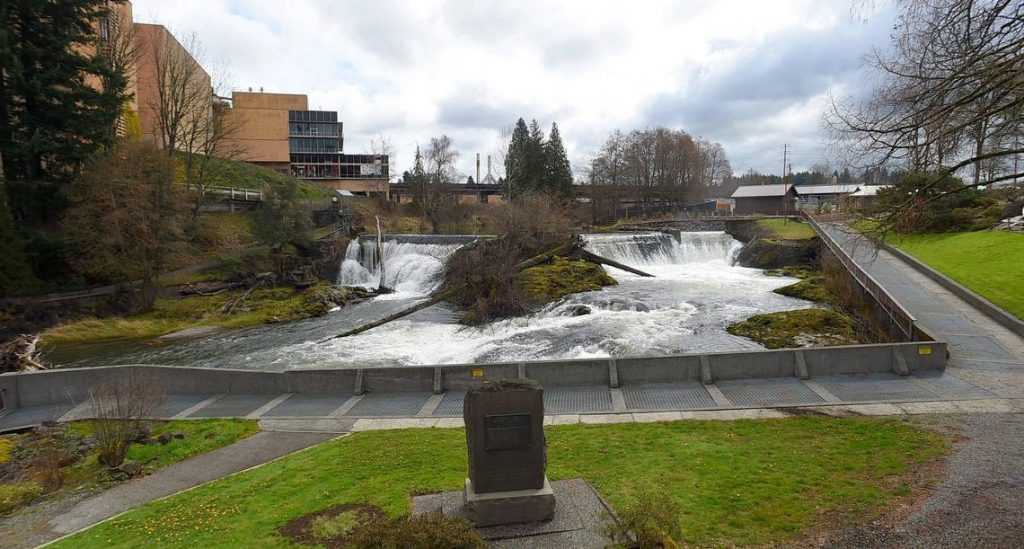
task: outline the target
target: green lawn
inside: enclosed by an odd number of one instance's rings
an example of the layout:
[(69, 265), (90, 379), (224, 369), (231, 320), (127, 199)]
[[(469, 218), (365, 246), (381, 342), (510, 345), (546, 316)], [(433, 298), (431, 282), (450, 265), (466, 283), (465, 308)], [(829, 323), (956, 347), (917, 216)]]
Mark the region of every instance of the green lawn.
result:
[[(949, 446), (943, 435), (893, 419), (805, 417), (779, 420), (559, 426), (547, 428), (549, 475), (552, 479), (587, 478), (614, 505), (620, 505), (641, 485), (655, 485), (673, 495), (684, 509), (680, 519), (688, 545), (759, 545), (788, 540), (822, 521), (839, 524), (876, 518), (893, 499), (911, 493), (910, 473), (920, 464), (944, 454)], [(410, 494), (460, 489), (466, 472), (464, 433), (461, 429), (370, 431), (334, 440), (263, 466), (144, 506), (58, 543), (56, 547), (292, 547), (276, 530), (292, 518), (344, 503), (370, 502), (395, 515), (410, 511)]]
[(910, 254), (1001, 307), (1019, 318), (1024, 319), (1024, 235), (1002, 231), (981, 231), (977, 232), (889, 236), (889, 243)]
[(809, 239), (817, 236), (809, 224), (802, 222), (798, 222), (785, 219), (761, 219), (757, 221), (759, 227), (768, 233), (765, 237), (770, 238), (790, 240), (796, 240)]

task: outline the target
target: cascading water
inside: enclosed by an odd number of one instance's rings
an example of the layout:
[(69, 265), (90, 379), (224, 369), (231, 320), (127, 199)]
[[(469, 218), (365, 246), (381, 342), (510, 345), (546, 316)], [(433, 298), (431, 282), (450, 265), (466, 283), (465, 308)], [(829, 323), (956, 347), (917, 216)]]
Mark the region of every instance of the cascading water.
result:
[[(758, 347), (754, 342), (726, 333), (725, 326), (755, 314), (811, 306), (809, 302), (776, 294), (770, 290), (796, 281), (790, 278), (765, 276), (761, 271), (732, 264), (741, 244), (723, 232), (670, 234), (652, 233), (585, 235), (585, 246), (592, 252), (651, 273), (652, 279), (609, 268), (609, 272), (620, 284), (570, 296), (529, 316), (500, 321), (474, 329), (457, 324), (458, 313), (442, 303), (355, 336), (319, 344), (323, 339), (406, 308), (436, 288), (446, 259), (457, 249), (477, 237), (389, 236), (384, 245), (384, 262), (388, 281), (398, 292), (347, 306), (323, 317), (226, 333), (203, 340), (174, 343), (159, 348), (145, 347), (127, 348), (122, 341), (106, 350), (92, 349), (87, 356), (55, 361), (72, 367), (99, 364), (187, 364), (197, 366), (266, 369), (357, 367), (371, 368), (421, 364), (474, 363), (543, 359), (657, 355), (677, 353), (725, 351)], [(364, 237), (350, 244), (340, 275), (341, 284), (377, 287), (379, 277), (375, 237)]]
[(586, 235), (584, 247), (596, 254), (630, 266), (643, 266), (694, 263), (703, 263), (720, 260), (732, 265), (738, 252), (742, 248), (742, 244), (724, 232), (683, 232), (677, 237), (671, 234), (659, 233), (628, 233), (593, 235)]
[[(408, 235), (394, 235), (386, 238), (383, 244), (383, 264), (386, 276), (385, 284), (400, 294), (412, 296), (429, 294), (439, 285), (446, 261), (456, 250), (476, 237), (455, 237)], [(350, 243), (340, 269), (338, 284), (348, 286), (361, 286), (375, 289), (380, 282), (382, 261), (378, 257), (376, 236), (364, 236)]]

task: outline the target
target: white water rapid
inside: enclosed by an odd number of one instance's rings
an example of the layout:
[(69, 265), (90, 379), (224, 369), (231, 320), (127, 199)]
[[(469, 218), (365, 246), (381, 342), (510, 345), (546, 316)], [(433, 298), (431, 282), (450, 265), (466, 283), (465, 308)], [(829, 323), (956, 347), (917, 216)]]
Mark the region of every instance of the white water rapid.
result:
[[(473, 240), (473, 237), (455, 237), (408, 235), (389, 236), (383, 243), (383, 264), (386, 276), (385, 285), (397, 292), (386, 299), (398, 299), (426, 295), (432, 292), (440, 283), (446, 261), (458, 248)], [(378, 258), (376, 237), (364, 236), (350, 243), (340, 269), (338, 284), (348, 286), (360, 286), (374, 289), (380, 284), (381, 262)]]
[[(654, 278), (644, 278), (612, 268), (608, 271), (620, 284), (597, 291), (571, 295), (530, 316), (495, 322), (477, 329), (458, 325), (458, 313), (443, 303), (355, 336), (319, 343), (324, 339), (414, 304), (435, 289), (446, 257), (474, 238), (396, 237), (385, 244), (384, 259), (389, 284), (398, 290), (395, 294), (364, 301), (319, 318), (229, 332), (203, 340), (178, 342), (157, 348), (120, 342), (106, 348), (95, 345), (55, 362), (70, 366), (101, 364), (184, 364), (197, 366), (279, 370), (342, 367), (386, 367), (423, 364), (474, 363), (543, 359), (659, 355), (676, 353), (725, 351), (759, 347), (749, 340), (728, 334), (724, 328), (732, 323), (758, 313), (813, 306), (808, 302), (776, 294), (770, 290), (796, 281), (790, 278), (765, 276), (760, 270), (734, 266), (734, 259), (742, 245), (724, 232), (682, 233), (680, 237), (658, 233), (587, 235), (585, 246), (593, 252), (653, 274)], [(341, 270), (340, 283), (376, 287), (380, 277), (375, 265), (375, 239), (367, 238), (350, 248)]]

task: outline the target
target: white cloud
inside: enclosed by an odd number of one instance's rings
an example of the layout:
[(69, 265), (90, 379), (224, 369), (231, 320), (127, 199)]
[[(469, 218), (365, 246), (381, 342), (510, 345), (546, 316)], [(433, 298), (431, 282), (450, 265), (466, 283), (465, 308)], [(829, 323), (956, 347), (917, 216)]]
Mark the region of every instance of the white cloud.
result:
[(238, 0), (221, 2), (208, 0), (133, 1), (136, 21), (163, 23), (179, 34), (195, 32), (206, 47), (208, 59), (227, 62), (236, 89), (256, 88), (309, 95), (311, 107), (338, 111), (345, 124), (346, 152), (361, 152), (378, 132), (390, 137), (397, 150), (395, 165), (402, 170), (411, 162), (413, 146), (441, 133), (449, 133), (463, 154), (462, 169), (470, 173), (474, 154), (495, 152), (497, 127), (515, 122), (516, 117), (538, 118), (544, 127), (557, 120), (574, 166), (585, 162), (611, 131), (665, 124), (723, 143), (736, 170), (779, 171), (781, 143), (792, 143), (798, 151), (797, 170), (821, 159), (818, 120), (822, 99), (831, 87), (852, 85), (859, 58), (874, 44), (883, 45), (891, 15), (883, 11), (864, 24), (851, 19), (849, 3), (823, 0), (648, 2), (577, 1), (563, 2), (395, 1)]

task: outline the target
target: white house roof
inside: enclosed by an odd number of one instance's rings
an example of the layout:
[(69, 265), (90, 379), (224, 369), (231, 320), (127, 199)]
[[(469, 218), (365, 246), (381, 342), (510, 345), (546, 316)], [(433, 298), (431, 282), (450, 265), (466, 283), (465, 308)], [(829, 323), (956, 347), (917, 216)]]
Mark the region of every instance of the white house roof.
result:
[(822, 195), (845, 194), (851, 194), (858, 190), (859, 185), (804, 185), (795, 187), (797, 195)]
[(775, 184), (767, 185), (750, 185), (740, 186), (731, 194), (732, 198), (745, 198), (768, 197), (781, 197), (787, 193), (791, 185)]
[(879, 190), (890, 186), (888, 185), (864, 185), (859, 188), (856, 192), (851, 193), (851, 196), (858, 197), (868, 197), (875, 196)]

